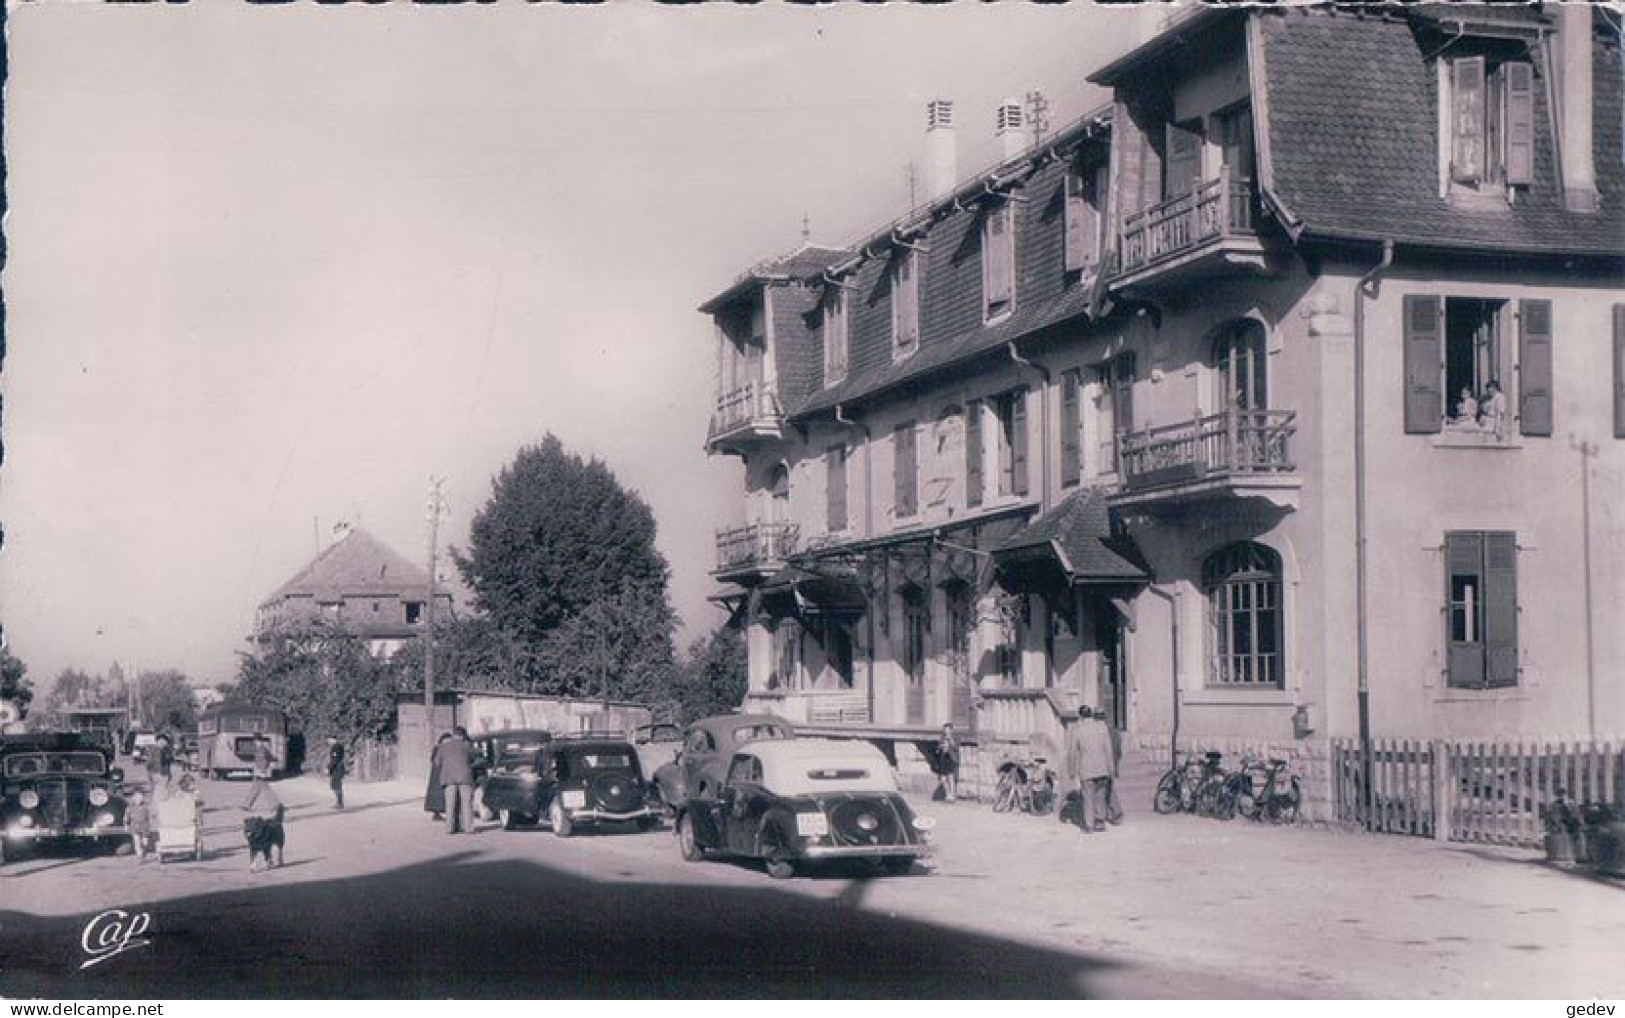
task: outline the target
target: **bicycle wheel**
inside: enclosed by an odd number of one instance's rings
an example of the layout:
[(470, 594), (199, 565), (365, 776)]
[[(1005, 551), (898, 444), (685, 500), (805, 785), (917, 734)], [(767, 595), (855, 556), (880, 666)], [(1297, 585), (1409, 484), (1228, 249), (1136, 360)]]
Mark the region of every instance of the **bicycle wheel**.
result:
[(1237, 815), (1239, 795), (1238, 786), (1234, 778), (1224, 784), (1220, 791), (1215, 810), (1215, 816), (1219, 819), (1226, 821), (1233, 819)]
[(1017, 782), (1015, 786), (1015, 803), (1017, 811), (1026, 814), (1034, 813), (1033, 789), (1030, 782)]
[(1155, 792), (1153, 806), (1157, 814), (1170, 814), (1180, 810), (1182, 801), (1181, 788), (1181, 774), (1175, 770), (1167, 773), (1160, 780)]
[(1302, 801), (1301, 782), (1297, 777), (1293, 777), (1288, 791), (1280, 793), (1272, 798), (1274, 816), (1271, 822), (1282, 824), (1295, 824), (1298, 819)]
[(1197, 791), (1195, 797), (1195, 811), (1198, 815), (1214, 817), (1218, 815), (1218, 804), (1224, 787), (1222, 778), (1215, 776), (1204, 781)]
[(993, 807), (994, 812), (999, 813), (1009, 812), (1016, 803), (1016, 783), (1012, 771), (1007, 771), (998, 779)]

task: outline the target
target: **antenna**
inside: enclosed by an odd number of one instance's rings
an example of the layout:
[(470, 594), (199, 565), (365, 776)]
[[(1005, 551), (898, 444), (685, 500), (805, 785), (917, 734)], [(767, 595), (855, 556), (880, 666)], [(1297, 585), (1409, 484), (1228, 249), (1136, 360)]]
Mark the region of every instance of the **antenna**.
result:
[(810, 242), (810, 219), (808, 214), (805, 210), (802, 217), (801, 232), (802, 240), (804, 244)]
[(918, 170), (915, 163), (911, 161), (905, 166), (905, 176), (907, 183), (909, 195), (909, 208), (916, 207), (917, 201)]
[(1027, 92), (1026, 99), (1028, 118), (1032, 128), (1034, 147), (1038, 146), (1042, 141), (1049, 128), (1049, 102), (1040, 90), (1035, 89)]

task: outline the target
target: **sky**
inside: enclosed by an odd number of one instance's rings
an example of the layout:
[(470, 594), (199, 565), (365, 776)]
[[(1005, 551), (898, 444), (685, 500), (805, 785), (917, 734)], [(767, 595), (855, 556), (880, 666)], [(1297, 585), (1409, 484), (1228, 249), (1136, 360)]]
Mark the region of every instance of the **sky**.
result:
[(709, 594), (715, 530), (743, 517), (740, 462), (702, 450), (713, 389), (714, 330), (695, 308), (755, 262), (799, 246), (805, 218), (814, 243), (847, 245), (905, 210), (911, 160), (924, 178), (924, 103), (937, 95), (955, 99), (961, 174), (995, 162), (994, 112), (999, 100), (1041, 90), (1059, 127), (1108, 98), (1084, 77), (1143, 37), (1160, 12), (1065, 5), (726, 7), (463, 5), (106, 5), (46, 1), (10, 9), (5, 135), (8, 170), (7, 344), (0, 499), (0, 616), (9, 644), (41, 688), (64, 668), (179, 668), (201, 685), (232, 678), (258, 603), (312, 559), (340, 519), (359, 524), (415, 561), (426, 561), (428, 478), (445, 478), (444, 544), (461, 545), (496, 473), (524, 446), (553, 431), (572, 452), (601, 458), (654, 508), (685, 643), (723, 621)]

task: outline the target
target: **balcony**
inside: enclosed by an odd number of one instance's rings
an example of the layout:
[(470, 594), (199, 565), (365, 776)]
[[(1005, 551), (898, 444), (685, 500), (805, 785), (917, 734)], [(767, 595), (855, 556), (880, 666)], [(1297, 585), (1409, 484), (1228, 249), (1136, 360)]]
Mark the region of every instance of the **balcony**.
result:
[(828, 726), (867, 725), (872, 721), (866, 692), (842, 688), (829, 690), (753, 690), (746, 693), (743, 711), (772, 714), (799, 725)]
[(1119, 454), (1123, 488), (1109, 500), (1117, 507), (1156, 502), (1200, 501), (1228, 497), (1263, 498), (1284, 508), (1294, 508), (1301, 480), (1296, 474), (1290, 444), (1296, 429), (1293, 411), (1234, 409), (1186, 422), (1119, 434)]
[(781, 438), (783, 414), (776, 392), (768, 383), (757, 381), (718, 396), (708, 429), (707, 450), (713, 452), (741, 451), (752, 442)]
[(1255, 231), (1258, 196), (1252, 178), (1233, 174), (1225, 167), (1217, 178), (1199, 182), (1192, 192), (1129, 215), (1123, 223), (1118, 265), (1110, 283), (1114, 289), (1136, 288), (1147, 291), (1240, 271), (1260, 272), (1268, 269), (1266, 255), (1271, 253)]
[(763, 576), (779, 568), (787, 556), (797, 550), (799, 527), (792, 523), (775, 522), (749, 524), (719, 531), (716, 536), (718, 563), (715, 573), (720, 579), (751, 574)]

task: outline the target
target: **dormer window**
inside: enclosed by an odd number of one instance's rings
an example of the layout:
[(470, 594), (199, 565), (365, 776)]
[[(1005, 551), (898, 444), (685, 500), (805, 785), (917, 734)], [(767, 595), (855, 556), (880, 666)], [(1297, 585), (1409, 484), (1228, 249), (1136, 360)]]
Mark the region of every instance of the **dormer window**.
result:
[(827, 287), (823, 303), (823, 349), (824, 385), (829, 386), (842, 381), (847, 374), (849, 338), (846, 294), (843, 284), (836, 282)]
[(1527, 61), (1502, 58), (1489, 53), (1452, 58), (1441, 62), (1441, 87), (1442, 190), (1476, 191), (1531, 184), (1533, 173), (1534, 95), (1533, 66)]
[(1011, 202), (1001, 201), (988, 209), (984, 216), (982, 229), (984, 320), (990, 322), (1000, 319), (1009, 314), (1013, 307), (1015, 283), (1014, 217)]
[(1106, 219), (1103, 214), (1104, 198), (1107, 192), (1107, 165), (1101, 164), (1088, 167), (1074, 166), (1067, 171), (1065, 183), (1065, 272), (1082, 272), (1090, 269), (1098, 263), (1103, 244), (1102, 229)]
[(900, 359), (910, 355), (919, 347), (919, 317), (918, 258), (915, 249), (904, 247), (898, 250), (891, 267), (893, 358)]

